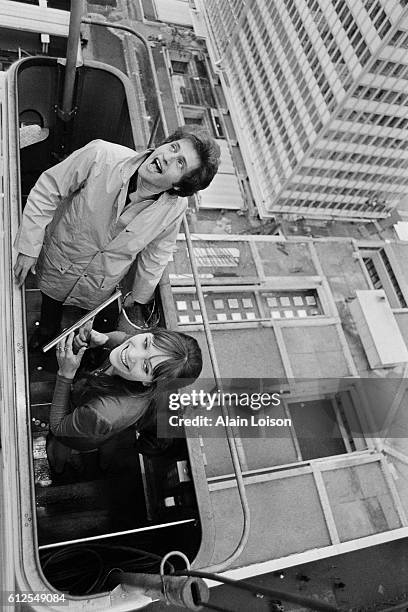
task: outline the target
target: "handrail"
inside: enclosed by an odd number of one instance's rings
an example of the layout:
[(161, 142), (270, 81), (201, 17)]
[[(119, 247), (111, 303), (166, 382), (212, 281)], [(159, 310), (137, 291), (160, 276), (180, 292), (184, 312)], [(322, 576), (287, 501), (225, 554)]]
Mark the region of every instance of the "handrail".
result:
[[(243, 513), (243, 529), (238, 545), (228, 558), (216, 565), (211, 566), (205, 569), (214, 572), (220, 572), (228, 568), (242, 553), (248, 541), (250, 530), (250, 512), (237, 446), (232, 428), (228, 425), (225, 425), (229, 447)], [(186, 215), (183, 215), (183, 227), (198, 298), (202, 315), (205, 334), (215, 381), (218, 389), (222, 392), (222, 384), (220, 372), (215, 352), (214, 344), (200, 280), (188, 223)], [(84, 17), (82, 23), (126, 31), (136, 36), (145, 46), (148, 56), (161, 119), (165, 136), (169, 133), (166, 121), (153, 59), (149, 44), (145, 37), (131, 27), (104, 21), (99, 21)], [(227, 408), (221, 403), (224, 422), (228, 423), (228, 419), (224, 418), (229, 415)]]
[[(227, 435), (227, 440), (229, 447), (242, 508), (244, 524), (240, 540), (236, 548), (230, 556), (219, 564), (207, 567), (205, 570), (218, 573), (228, 568), (227, 567), (240, 556), (244, 549), (248, 540), (250, 531), (250, 511), (244, 483), (240, 461), (236, 443), (234, 433), (231, 427), (228, 423), (228, 410), (222, 401), (221, 404), (221, 409), (224, 419), (225, 427)], [(186, 242), (195, 283), (197, 295), (202, 315), (204, 330), (206, 337), (212, 367), (216, 384), (218, 390), (222, 391), (222, 383), (211, 330), (198, 270), (197, 264), (194, 253), (191, 235), (186, 215), (183, 216), (183, 227), (185, 234)]]
[(63, 93), (63, 99), (61, 109), (58, 109), (58, 113), (61, 119), (66, 122), (72, 118), (74, 109), (72, 107), (74, 92), (74, 88), (76, 73), (76, 66), (80, 36), (80, 28), (81, 20), (84, 10), (84, 0), (71, 0), (71, 5), (68, 40), (67, 45), (67, 56), (66, 60)]

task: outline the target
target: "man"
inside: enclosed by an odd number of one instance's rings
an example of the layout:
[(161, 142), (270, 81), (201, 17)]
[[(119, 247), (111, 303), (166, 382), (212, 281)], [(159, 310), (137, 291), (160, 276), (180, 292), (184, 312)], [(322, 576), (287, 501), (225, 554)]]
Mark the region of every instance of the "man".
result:
[(139, 154), (129, 148), (99, 140), (91, 142), (42, 174), (29, 195), (15, 243), (18, 254), (14, 270), (18, 287), (23, 284), (29, 271), (37, 273), (42, 297), (42, 306), (40, 324), (32, 348), (38, 348), (59, 332), (63, 304), (76, 306), (86, 310), (92, 310), (111, 295), (136, 258), (137, 262), (132, 294), (136, 312), (140, 312), (141, 306), (151, 301), (155, 288), (171, 255), (187, 204), (184, 198), (208, 186), (219, 168), (220, 148), (204, 129), (191, 126), (179, 127), (160, 147)]

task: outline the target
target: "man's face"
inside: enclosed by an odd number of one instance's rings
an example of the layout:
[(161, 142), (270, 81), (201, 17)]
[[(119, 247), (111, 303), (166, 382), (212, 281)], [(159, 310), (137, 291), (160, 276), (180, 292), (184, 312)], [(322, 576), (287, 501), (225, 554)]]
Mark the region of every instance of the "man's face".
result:
[(176, 184), (187, 174), (199, 168), (200, 164), (200, 159), (192, 143), (187, 139), (182, 139), (164, 144), (155, 149), (151, 154), (141, 165), (138, 172), (141, 179), (156, 193), (169, 190)]

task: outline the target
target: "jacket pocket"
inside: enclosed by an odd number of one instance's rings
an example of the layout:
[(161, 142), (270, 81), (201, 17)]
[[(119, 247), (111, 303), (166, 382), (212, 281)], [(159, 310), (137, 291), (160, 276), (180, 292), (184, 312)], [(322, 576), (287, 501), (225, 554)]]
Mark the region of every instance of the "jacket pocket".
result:
[(56, 269), (59, 273), (63, 274), (69, 270), (72, 266), (72, 262), (65, 256), (54, 249), (50, 249), (44, 250), (44, 262), (45, 266), (50, 267)]

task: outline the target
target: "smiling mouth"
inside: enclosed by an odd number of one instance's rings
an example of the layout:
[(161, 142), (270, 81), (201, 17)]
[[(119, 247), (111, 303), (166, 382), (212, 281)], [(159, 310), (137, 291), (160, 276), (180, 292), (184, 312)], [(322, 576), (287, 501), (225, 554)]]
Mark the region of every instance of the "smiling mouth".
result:
[(129, 367), (127, 363), (125, 352), (127, 350), (128, 346), (127, 344), (126, 347), (123, 348), (120, 354), (120, 359), (124, 366), (128, 369), (129, 369)]
[(152, 162), (152, 164), (158, 173), (162, 173), (163, 172), (161, 163), (160, 162), (158, 158), (156, 157)]

